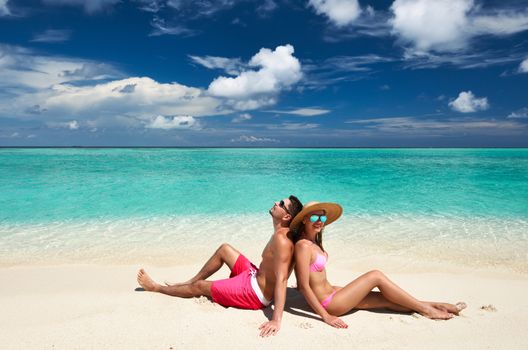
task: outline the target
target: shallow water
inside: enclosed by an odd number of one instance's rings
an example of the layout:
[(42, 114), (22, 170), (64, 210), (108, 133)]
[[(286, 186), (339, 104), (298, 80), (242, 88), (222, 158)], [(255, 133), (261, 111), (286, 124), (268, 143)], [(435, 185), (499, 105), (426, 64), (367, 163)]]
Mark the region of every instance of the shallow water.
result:
[(0, 265), (55, 262), (127, 262), (153, 258), (178, 261), (173, 252), (180, 251), (184, 261), (200, 252), (212, 250), (223, 241), (262, 246), (270, 235), (271, 223), (267, 211), (276, 200), (293, 193), (303, 200), (337, 201), (344, 206), (344, 217), (327, 229), (328, 242), (359, 256), (373, 254), (424, 256), (446, 256), (453, 260), (514, 267), (518, 270), (528, 269), (528, 149), (0, 149)]

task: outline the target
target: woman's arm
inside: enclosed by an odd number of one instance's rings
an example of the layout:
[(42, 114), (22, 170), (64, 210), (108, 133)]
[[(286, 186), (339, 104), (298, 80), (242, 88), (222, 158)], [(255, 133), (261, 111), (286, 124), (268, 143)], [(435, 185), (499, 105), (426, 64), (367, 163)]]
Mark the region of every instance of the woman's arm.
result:
[(309, 268), (311, 259), (312, 250), (311, 245), (309, 242), (301, 240), (295, 244), (295, 270), (298, 288), (305, 298), (307, 302), (312, 308), (323, 320), (325, 322), (336, 328), (344, 328), (348, 326), (345, 323), (337, 317), (329, 314), (322, 306), (316, 296), (309, 284), (310, 270)]

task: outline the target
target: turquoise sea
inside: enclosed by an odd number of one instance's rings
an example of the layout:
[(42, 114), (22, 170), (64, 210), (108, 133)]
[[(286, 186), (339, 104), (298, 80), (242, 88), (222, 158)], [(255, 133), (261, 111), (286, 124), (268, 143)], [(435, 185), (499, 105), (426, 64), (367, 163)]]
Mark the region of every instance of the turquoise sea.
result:
[(127, 149), (16, 149), (0, 148), (0, 265), (52, 262), (88, 262), (101, 260), (103, 256), (110, 260), (128, 262), (140, 257), (160, 255), (168, 258), (176, 248), (213, 250), (216, 243), (226, 240), (247, 244), (263, 245), (272, 230), (267, 212), (274, 201), (294, 193), (304, 202), (313, 200), (339, 202), (344, 208), (344, 217), (332, 227), (333, 243), (374, 248), (373, 253), (396, 251), (418, 254), (429, 243), (473, 258), (522, 270), (528, 267), (528, 149), (150, 149), (133, 148)]

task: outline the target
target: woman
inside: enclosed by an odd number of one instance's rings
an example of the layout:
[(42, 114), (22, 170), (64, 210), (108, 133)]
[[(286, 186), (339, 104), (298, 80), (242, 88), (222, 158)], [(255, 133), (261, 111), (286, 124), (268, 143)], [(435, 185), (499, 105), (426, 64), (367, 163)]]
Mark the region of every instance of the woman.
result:
[[(420, 301), (414, 298), (391, 281), (381, 272), (376, 270), (368, 272), (354, 280), (344, 287), (332, 286), (326, 278), (326, 264), (328, 260), (328, 253), (324, 250), (322, 242), (323, 228), (338, 219), (342, 213), (342, 209), (340, 205), (333, 203), (327, 203), (309, 202), (290, 224), (290, 229), (296, 232), (295, 239), (295, 271), (297, 279), (298, 288), (314, 311), (322, 317), (323, 321), (336, 328), (348, 328), (347, 324), (337, 317), (346, 313), (353, 309), (368, 309), (385, 308), (399, 312), (417, 312), (430, 319), (450, 319), (466, 307), (465, 303), (452, 304)], [(377, 287), (379, 291), (371, 291)]]

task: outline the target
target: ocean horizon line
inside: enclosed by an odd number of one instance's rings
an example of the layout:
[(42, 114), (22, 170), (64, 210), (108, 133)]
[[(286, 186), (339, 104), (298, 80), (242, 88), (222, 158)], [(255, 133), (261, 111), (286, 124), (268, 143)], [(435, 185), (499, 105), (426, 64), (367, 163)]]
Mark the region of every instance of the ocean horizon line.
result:
[(422, 147), (407, 146), (397, 147), (373, 146), (374, 147), (362, 146), (297, 146), (272, 147), (262, 146), (0, 146), (0, 149), (528, 149), (528, 146), (518, 147), (507, 146), (493, 147), (465, 147), (467, 146), (455, 147), (440, 146)]

